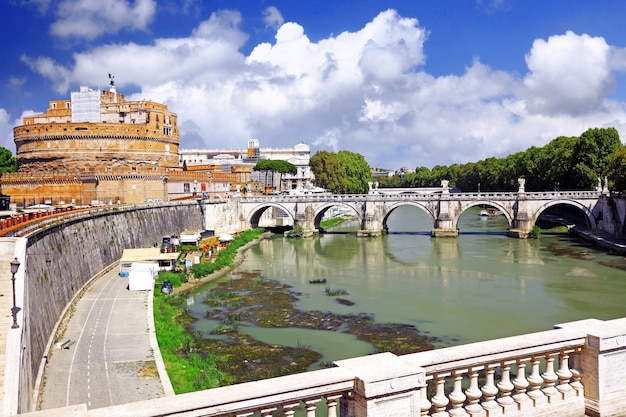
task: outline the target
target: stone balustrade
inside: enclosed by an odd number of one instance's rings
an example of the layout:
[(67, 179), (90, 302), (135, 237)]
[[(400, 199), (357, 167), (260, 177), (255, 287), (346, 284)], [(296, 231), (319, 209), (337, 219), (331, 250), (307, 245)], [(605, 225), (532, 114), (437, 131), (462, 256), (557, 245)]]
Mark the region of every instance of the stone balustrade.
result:
[(399, 356), (387, 353), (337, 361), (332, 368), (112, 407), (89, 410), (83, 405), (33, 413), (32, 417), (60, 415), (66, 411), (77, 417), (97, 417), (120, 415), (140, 417), (167, 416), (241, 417), (248, 416), (315, 416), (318, 408), (323, 416), (360, 417), (397, 417), (428, 416), (432, 417), (477, 416), (486, 417), (501, 416), (614, 417), (626, 415), (626, 384), (623, 377), (626, 366), (626, 318), (606, 321), (592, 319), (558, 325), (553, 330)]

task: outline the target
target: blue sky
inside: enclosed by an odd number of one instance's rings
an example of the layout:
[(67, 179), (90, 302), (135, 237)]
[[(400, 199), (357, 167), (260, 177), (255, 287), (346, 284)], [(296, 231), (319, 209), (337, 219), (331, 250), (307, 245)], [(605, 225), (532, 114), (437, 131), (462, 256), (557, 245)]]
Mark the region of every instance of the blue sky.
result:
[(372, 166), (393, 169), (475, 161), (492, 156), (502, 156), (543, 144), (560, 135), (577, 136), (591, 127), (614, 127), (626, 137), (626, 31), (626, 2), (615, 0), (388, 0), (344, 1), (230, 0), (5, 0), (0, 18), (3, 29), (0, 74), (0, 145), (15, 151), (11, 130), (26, 115), (45, 112), (51, 99), (64, 99), (83, 85), (103, 89), (108, 87), (108, 73), (114, 74), (117, 90), (131, 99), (149, 99), (167, 104), (178, 115), (182, 148), (244, 148), (249, 138), (258, 138), (262, 147), (291, 147), (300, 142), (309, 144), (313, 152), (346, 150), (361, 153)]

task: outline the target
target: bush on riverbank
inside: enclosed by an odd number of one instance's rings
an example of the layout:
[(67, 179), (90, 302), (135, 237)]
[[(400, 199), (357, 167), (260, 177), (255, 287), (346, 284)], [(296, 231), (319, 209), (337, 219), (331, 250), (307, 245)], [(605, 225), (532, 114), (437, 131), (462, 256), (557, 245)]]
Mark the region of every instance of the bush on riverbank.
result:
[(199, 279), (227, 267), (232, 267), (239, 248), (254, 240), (263, 233), (263, 229), (251, 229), (243, 232), (235, 237), (225, 248), (220, 250), (216, 259), (212, 262), (206, 262), (193, 265), (192, 270), (195, 279)]

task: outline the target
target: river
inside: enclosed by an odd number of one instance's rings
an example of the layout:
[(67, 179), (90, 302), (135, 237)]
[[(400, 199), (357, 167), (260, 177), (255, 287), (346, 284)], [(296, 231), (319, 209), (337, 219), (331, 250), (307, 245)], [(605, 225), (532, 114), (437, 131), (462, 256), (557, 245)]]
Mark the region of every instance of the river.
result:
[[(284, 282), (301, 294), (297, 307), (303, 310), (321, 310), (345, 314), (372, 313), (378, 322), (413, 324), (423, 333), (437, 338), (436, 347), (443, 347), (551, 329), (555, 324), (587, 318), (610, 319), (626, 316), (626, 259), (597, 249), (566, 235), (544, 233), (540, 239), (522, 240), (506, 237), (507, 224), (503, 216), (478, 217), (478, 208), (467, 211), (460, 219), (458, 238), (430, 238), (432, 224), (428, 217), (417, 208), (405, 206), (395, 210), (388, 220), (390, 234), (375, 238), (357, 238), (354, 233), (359, 225), (353, 221), (344, 222), (329, 233), (306, 239), (289, 239), (278, 236), (264, 240), (246, 252), (246, 261), (224, 279), (235, 279), (238, 272), (260, 272), (263, 277)], [(240, 329), (265, 342), (295, 346), (304, 344), (323, 354), (325, 362), (372, 353), (372, 346), (351, 336), (335, 332), (295, 329), (265, 329), (242, 325)], [(198, 320), (195, 329), (207, 337), (217, 324), (203, 318), (206, 308), (202, 301), (213, 284), (209, 284), (190, 293), (188, 301), (189, 310)], [(347, 291), (343, 297), (355, 303), (351, 306), (343, 305), (325, 294), (325, 287)], [(312, 285), (309, 280), (326, 279), (326, 285)]]

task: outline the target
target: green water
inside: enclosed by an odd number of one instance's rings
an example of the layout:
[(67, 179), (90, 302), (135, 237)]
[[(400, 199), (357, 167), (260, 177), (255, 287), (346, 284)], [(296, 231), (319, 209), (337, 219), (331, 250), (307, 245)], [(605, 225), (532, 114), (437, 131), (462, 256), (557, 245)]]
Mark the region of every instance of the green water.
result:
[[(411, 207), (400, 207), (388, 219), (390, 235), (376, 238), (358, 238), (353, 234), (359, 226), (353, 221), (332, 229), (334, 233), (307, 239), (270, 238), (250, 249), (238, 271), (260, 271), (264, 277), (285, 282), (301, 293), (297, 307), (303, 310), (322, 310), (343, 314), (372, 313), (377, 321), (413, 324), (421, 331), (438, 338), (437, 348), (551, 329), (555, 324), (587, 318), (608, 319), (626, 316), (626, 259), (603, 252), (562, 235), (544, 235), (539, 240), (522, 240), (506, 237), (507, 224), (503, 217), (486, 218), (478, 216), (478, 210), (465, 212), (459, 224), (459, 238), (431, 238), (429, 234), (432, 224), (423, 212)], [(296, 329), (266, 329), (241, 327), (256, 338), (270, 343), (290, 345), (305, 344), (322, 353), (326, 362), (371, 353), (371, 346), (341, 333)], [(196, 328), (207, 336), (215, 324), (203, 318), (205, 308), (201, 301), (209, 289), (205, 287), (196, 290), (189, 298), (190, 310), (199, 320)], [(345, 306), (325, 294), (325, 287), (345, 289), (349, 294), (341, 297), (354, 302), (354, 306)], [(327, 279), (326, 285), (311, 285), (308, 280)]]

